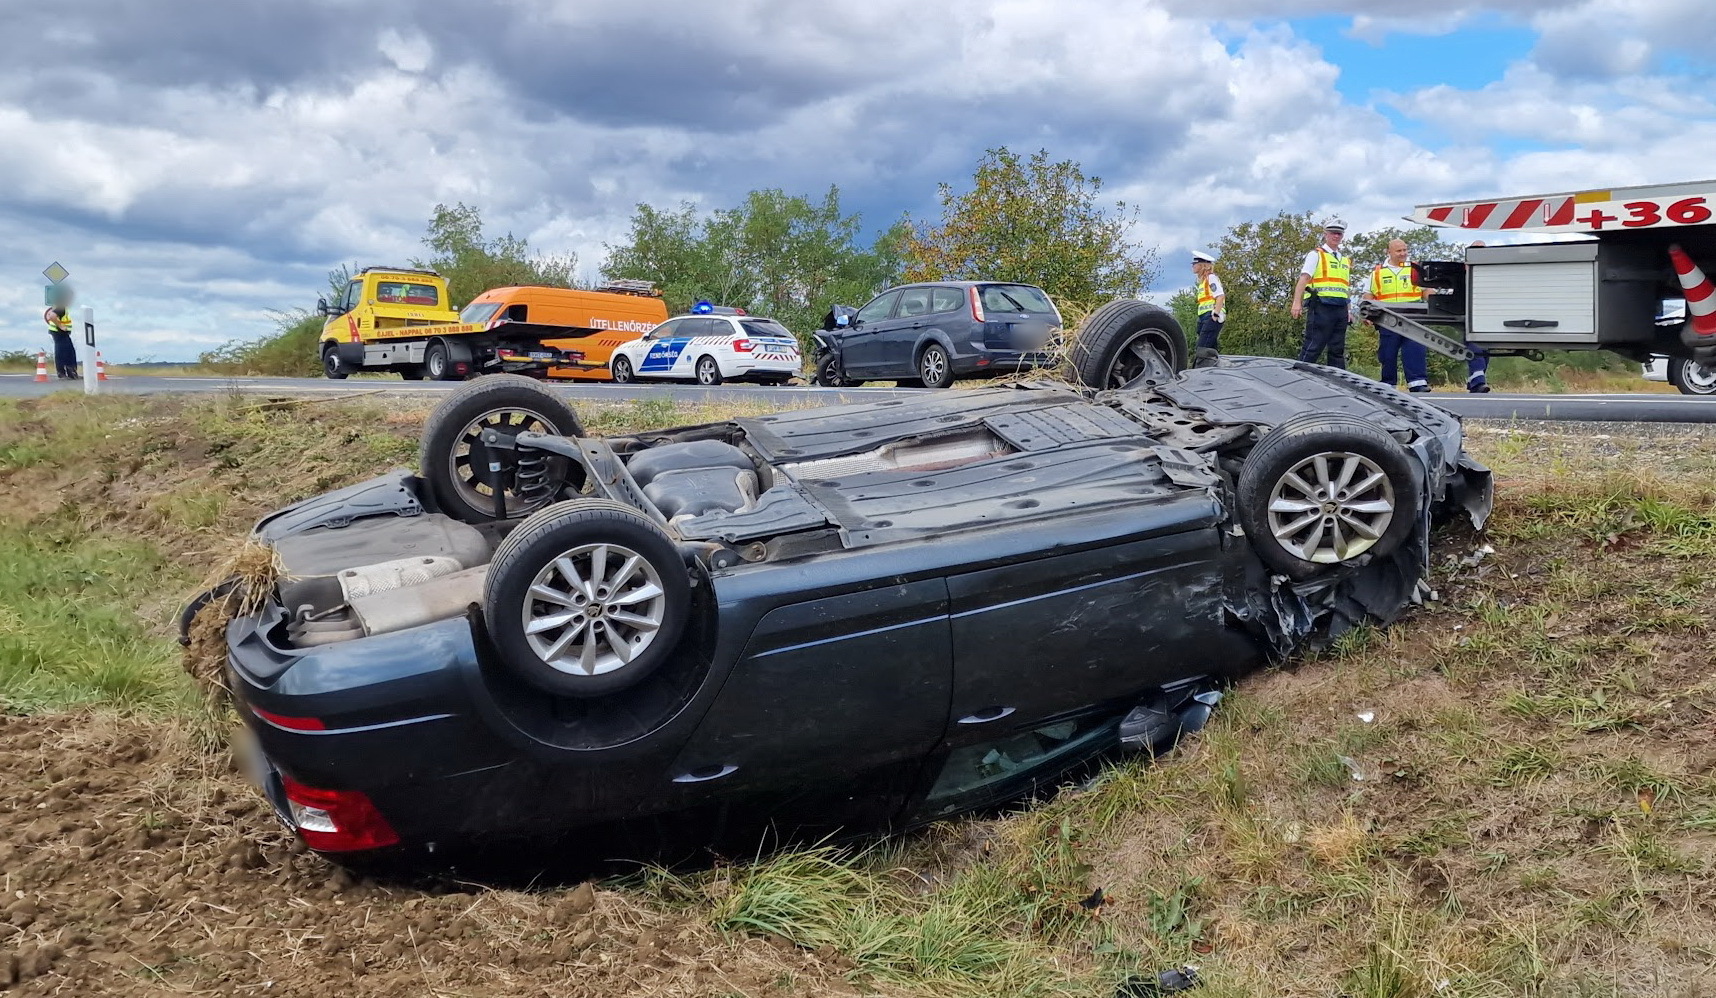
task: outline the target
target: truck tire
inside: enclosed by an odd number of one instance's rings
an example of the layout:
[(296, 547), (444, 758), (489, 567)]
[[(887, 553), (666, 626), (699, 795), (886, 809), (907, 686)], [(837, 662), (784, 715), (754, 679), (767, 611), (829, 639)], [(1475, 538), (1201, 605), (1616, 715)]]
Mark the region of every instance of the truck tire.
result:
[(1294, 579), (1304, 579), (1365, 556), (1384, 557), (1398, 549), (1414, 529), (1422, 505), (1421, 486), (1410, 455), (1387, 431), (1365, 420), (1345, 414), (1310, 412), (1296, 416), (1271, 429), (1246, 457), (1238, 482), (1237, 517), (1254, 550), (1265, 564)]
[(1686, 358), (1668, 358), (1667, 380), (1682, 394), (1703, 396), (1716, 395), (1716, 366), (1700, 365)]
[[(420, 442), (420, 474), (428, 486), (431, 498), (442, 512), (469, 524), (487, 523), (496, 520), (492, 489), (488, 482), (487, 453), (479, 438), (483, 429), (494, 428), (511, 435), (528, 430), (579, 438), (585, 432), (575, 412), (561, 399), (532, 378), (500, 373), (474, 380), (454, 391), (436, 406), (425, 425)], [(502, 452), (502, 484), (507, 519), (524, 516), (556, 499), (561, 482), (581, 487), (582, 482), (573, 480), (583, 469), (563, 457), (546, 457), (546, 474), (539, 479), (542, 487), (519, 494), (513, 452)]]
[(1075, 376), (1080, 383), (1096, 389), (1120, 388), (1150, 374), (1151, 361), (1146, 348), (1152, 350), (1170, 370), (1153, 372), (1160, 378), (1183, 371), (1187, 362), (1187, 341), (1179, 323), (1170, 313), (1146, 302), (1124, 299), (1111, 302), (1090, 315), (1080, 329), (1070, 351), (1069, 359)]
[(349, 374), (349, 370), (340, 359), (336, 345), (330, 341), (323, 345), (321, 353), (322, 366), (325, 377), (332, 380), (345, 380)]
[(430, 379), (438, 381), (460, 380), (460, 376), (454, 373), (451, 353), (444, 342), (435, 339), (425, 349), (423, 370)]
[(485, 581), (483, 610), (486, 627), (503, 663), (521, 679), (549, 694), (581, 698), (607, 695), (635, 686), (673, 655), (690, 611), (690, 586), (685, 561), (666, 534), (643, 513), (622, 503), (596, 497), (561, 502), (537, 512), (513, 530), (497, 548)]

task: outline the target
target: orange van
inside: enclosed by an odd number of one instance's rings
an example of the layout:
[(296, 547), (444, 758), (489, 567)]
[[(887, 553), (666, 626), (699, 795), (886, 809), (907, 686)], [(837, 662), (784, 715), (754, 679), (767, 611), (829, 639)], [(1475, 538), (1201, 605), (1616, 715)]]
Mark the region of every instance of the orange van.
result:
[(506, 287), (489, 290), (473, 299), (460, 313), (460, 323), (487, 325), (498, 323), (524, 323), (536, 328), (555, 327), (541, 334), (543, 344), (563, 352), (570, 363), (549, 367), (549, 378), (611, 381), (607, 364), (614, 347), (636, 339), (667, 320), (668, 313), (661, 296), (648, 281), (612, 281), (595, 291), (535, 286)]

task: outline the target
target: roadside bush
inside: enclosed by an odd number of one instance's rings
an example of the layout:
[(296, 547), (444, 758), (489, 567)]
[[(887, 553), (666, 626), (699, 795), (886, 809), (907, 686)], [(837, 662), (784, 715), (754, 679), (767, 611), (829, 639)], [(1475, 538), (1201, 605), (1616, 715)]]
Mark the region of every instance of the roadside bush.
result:
[(320, 373), (321, 366), (318, 354), (318, 341), (324, 322), (322, 317), (302, 309), (275, 313), (277, 333), (251, 342), (231, 341), (219, 348), (201, 354), (198, 360), (201, 364), (220, 373), (237, 375), (314, 376)]

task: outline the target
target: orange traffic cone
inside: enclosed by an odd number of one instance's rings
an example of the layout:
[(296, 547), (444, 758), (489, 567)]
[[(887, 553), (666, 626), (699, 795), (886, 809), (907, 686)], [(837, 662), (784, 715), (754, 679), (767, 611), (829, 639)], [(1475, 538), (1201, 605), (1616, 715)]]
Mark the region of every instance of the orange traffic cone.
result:
[(1716, 288), (1679, 245), (1670, 245), (1669, 253), (1684, 292), (1687, 313), (1694, 333), (1699, 336), (1716, 336)]
[(38, 362), (35, 377), (35, 382), (47, 382), (49, 379), (47, 373), (47, 357), (45, 351), (38, 351)]
[(105, 365), (100, 352), (97, 350), (95, 360), (98, 381), (104, 381), (108, 380)]

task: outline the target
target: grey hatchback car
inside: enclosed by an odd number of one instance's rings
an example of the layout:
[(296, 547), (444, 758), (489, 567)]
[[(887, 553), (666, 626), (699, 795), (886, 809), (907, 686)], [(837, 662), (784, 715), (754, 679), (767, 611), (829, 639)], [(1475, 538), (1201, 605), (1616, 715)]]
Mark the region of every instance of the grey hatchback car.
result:
[(836, 305), (817, 334), (816, 379), (819, 384), (840, 387), (875, 381), (921, 382), (925, 387), (943, 388), (959, 377), (998, 375), (1033, 367), (1048, 360), (1041, 351), (1062, 320), (1057, 308), (1042, 290), (1032, 285), (1000, 282), (947, 281), (914, 284), (889, 289), (858, 309)]

